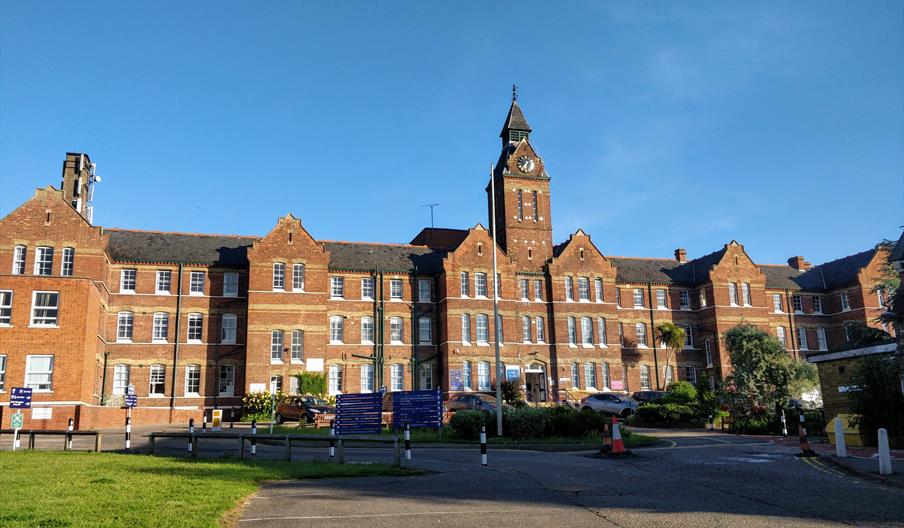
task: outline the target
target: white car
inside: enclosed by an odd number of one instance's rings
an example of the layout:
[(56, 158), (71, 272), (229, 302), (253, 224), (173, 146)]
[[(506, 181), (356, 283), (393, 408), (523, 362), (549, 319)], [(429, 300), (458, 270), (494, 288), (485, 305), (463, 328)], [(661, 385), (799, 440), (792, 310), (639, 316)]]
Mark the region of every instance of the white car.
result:
[(637, 412), (638, 403), (628, 396), (615, 393), (598, 393), (582, 398), (579, 409), (583, 410), (587, 409), (626, 418)]

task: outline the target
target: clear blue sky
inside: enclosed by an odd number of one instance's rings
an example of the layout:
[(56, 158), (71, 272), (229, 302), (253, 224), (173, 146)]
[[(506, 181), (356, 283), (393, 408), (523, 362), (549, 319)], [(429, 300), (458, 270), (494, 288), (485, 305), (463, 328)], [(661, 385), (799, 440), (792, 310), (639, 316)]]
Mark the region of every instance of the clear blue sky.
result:
[(488, 167), (500, 151), (499, 133), (515, 82), (538, 149), (552, 178), (554, 236), (557, 242), (583, 227), (606, 255), (668, 256), (680, 245), (694, 258), (737, 238), (757, 261), (778, 263), (797, 253), (816, 263), (864, 250), (883, 238), (897, 238), (904, 217), (904, 5), (901, 1), (735, 2), (475, 2), (24, 2), (0, 0), (0, 215), (6, 214), (47, 183), (57, 186), (65, 151), (89, 152), (104, 180), (96, 189), (96, 224), (111, 227), (263, 235), (287, 212), (295, 213), (319, 239), (406, 242), (430, 221), (424, 203), (437, 202), (436, 226), (465, 228), (486, 220), (485, 187)]

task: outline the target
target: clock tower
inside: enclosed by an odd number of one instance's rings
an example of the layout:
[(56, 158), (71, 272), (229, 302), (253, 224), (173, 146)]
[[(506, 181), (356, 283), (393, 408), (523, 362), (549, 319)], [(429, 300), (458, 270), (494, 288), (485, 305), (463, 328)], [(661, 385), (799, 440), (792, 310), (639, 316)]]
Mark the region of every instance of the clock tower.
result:
[[(542, 160), (534, 149), (530, 141), (531, 130), (517, 101), (517, 96), (513, 91), (513, 99), (500, 136), (502, 140), (502, 152), (493, 172), (496, 197), (496, 217), (497, 241), (506, 254), (524, 270), (540, 271), (552, 254), (552, 233), (550, 211), (549, 178)], [(491, 188), (487, 184), (488, 210), (493, 211), (489, 202)]]

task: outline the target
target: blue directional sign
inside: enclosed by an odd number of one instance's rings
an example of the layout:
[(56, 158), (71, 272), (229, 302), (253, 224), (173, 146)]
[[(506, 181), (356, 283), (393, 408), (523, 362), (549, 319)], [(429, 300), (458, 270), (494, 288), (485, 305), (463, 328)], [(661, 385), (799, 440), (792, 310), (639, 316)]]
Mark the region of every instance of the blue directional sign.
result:
[(438, 386), (436, 390), (403, 391), (394, 393), (393, 402), (393, 427), (398, 429), (407, 425), (413, 428), (439, 428), (442, 424), (442, 397)]
[(128, 408), (132, 408), (137, 407), (138, 399), (136, 395), (132, 394), (128, 395), (126, 395), (124, 401), (124, 406)]
[(338, 435), (359, 434), (379, 434), (382, 429), (382, 393), (341, 394), (337, 398), (335, 426)]
[(9, 408), (18, 409), (30, 408), (32, 400), (32, 388), (25, 388), (17, 387), (11, 389), (10, 403)]
[(449, 369), (449, 387), (451, 391), (463, 391), (463, 373), (462, 369)]

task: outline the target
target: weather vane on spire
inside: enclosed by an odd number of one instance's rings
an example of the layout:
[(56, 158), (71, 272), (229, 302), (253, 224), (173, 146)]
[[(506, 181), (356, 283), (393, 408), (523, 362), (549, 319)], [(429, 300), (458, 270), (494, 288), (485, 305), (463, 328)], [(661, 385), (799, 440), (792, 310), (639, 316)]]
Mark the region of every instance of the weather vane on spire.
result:
[(517, 101), (518, 97), (517, 92), (517, 86), (518, 85), (514, 84), (512, 86), (512, 102)]

